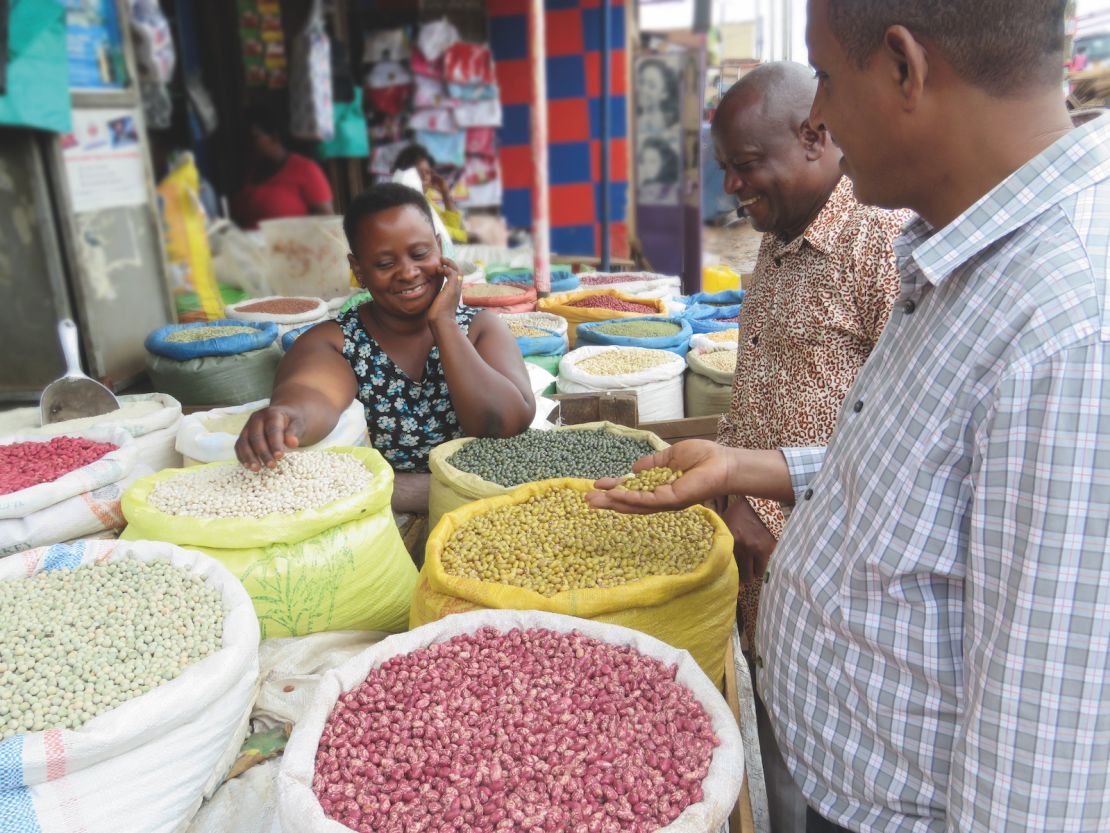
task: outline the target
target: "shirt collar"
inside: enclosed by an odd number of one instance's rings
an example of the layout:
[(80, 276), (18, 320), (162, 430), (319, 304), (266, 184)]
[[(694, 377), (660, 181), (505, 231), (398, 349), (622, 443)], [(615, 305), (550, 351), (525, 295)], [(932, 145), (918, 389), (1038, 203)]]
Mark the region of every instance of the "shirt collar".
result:
[(1110, 115), (1105, 115), (1070, 132), (1020, 168), (943, 229), (935, 230), (919, 216), (908, 223), (895, 248), (899, 261), (912, 259), (926, 280), (936, 286), (969, 260), (1048, 209), (1092, 184), (1110, 177)]
[(804, 242), (808, 242), (811, 246), (827, 256), (832, 254), (845, 224), (849, 220), (850, 212), (857, 204), (854, 197), (853, 187), (848, 177), (841, 177), (818, 215), (802, 234), (787, 243), (775, 235), (776, 246), (780, 254), (791, 254), (799, 250)]

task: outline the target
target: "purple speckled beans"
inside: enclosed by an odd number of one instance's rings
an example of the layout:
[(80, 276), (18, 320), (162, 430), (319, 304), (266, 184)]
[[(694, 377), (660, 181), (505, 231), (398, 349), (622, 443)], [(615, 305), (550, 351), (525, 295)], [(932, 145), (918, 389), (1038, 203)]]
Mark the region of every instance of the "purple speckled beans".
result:
[(360, 685), (340, 697), (324, 729), (317, 753), (313, 788), (326, 815), (360, 833), (375, 831), (570, 831), (574, 833), (650, 833), (673, 822), (687, 806), (700, 801), (713, 750), (719, 744), (707, 713), (686, 687), (675, 681), (676, 669), (625, 646), (609, 645), (574, 632), (560, 633), (542, 629), (501, 631), (486, 628), (384, 662)]

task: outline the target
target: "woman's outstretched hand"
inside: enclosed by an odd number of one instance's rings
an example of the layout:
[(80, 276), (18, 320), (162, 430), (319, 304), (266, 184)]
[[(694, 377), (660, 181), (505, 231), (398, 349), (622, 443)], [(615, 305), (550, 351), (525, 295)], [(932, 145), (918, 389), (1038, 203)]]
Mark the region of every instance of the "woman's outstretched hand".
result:
[(617, 489), (622, 480), (613, 478), (601, 480), (596, 483), (596, 491), (589, 493), (586, 499), (594, 508), (609, 509), (632, 514), (642, 514), (683, 509), (729, 493), (730, 462), (727, 449), (707, 440), (689, 440), (677, 444), (638, 461), (633, 467), (634, 473), (655, 467), (666, 467), (683, 473), (674, 483), (659, 486), (652, 492)]
[(264, 466), (272, 468), (283, 457), (286, 450), (298, 448), (305, 429), (305, 420), (292, 409), (281, 406), (270, 406), (253, 413), (243, 429), (235, 445), (236, 454), (240, 462), (249, 469), (257, 472)]

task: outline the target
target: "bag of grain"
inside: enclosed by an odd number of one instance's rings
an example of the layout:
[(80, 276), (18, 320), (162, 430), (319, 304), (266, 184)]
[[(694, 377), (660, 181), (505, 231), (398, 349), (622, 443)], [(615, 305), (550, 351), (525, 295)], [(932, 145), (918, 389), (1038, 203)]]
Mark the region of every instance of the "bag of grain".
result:
[(532, 287), (509, 283), (487, 284), (468, 284), (463, 286), (462, 303), (467, 306), (503, 313), (520, 313), (534, 311), (536, 302), (536, 290)]
[(738, 344), (739, 331), (737, 325), (729, 325), (728, 328), (708, 333), (699, 333), (692, 336), (690, 344), (691, 349), (718, 349), (722, 347), (735, 349)]
[[(193, 413), (183, 418), (177, 435), (176, 446), (187, 466), (224, 461), (236, 460), (235, 444), (242, 429), (251, 415), (269, 404), (268, 398), (244, 405)], [(342, 414), (333, 430), (321, 442), (300, 450), (321, 449), (335, 447), (366, 447), (370, 445), (363, 405), (355, 399)]]
[(412, 602), (410, 626), (415, 627), (463, 611), (485, 608), (549, 611), (631, 627), (689, 651), (714, 683), (723, 681), (724, 657), (734, 618), (739, 581), (730, 532), (718, 516), (701, 505), (682, 512), (638, 516), (591, 509), (582, 497), (593, 488), (594, 480), (561, 479), (523, 485), (504, 495), (477, 500), (445, 515), (429, 534), (424, 563)]
[(252, 473), (235, 463), (216, 463), (185, 470), (168, 471), (136, 482), (123, 497), (123, 511), (128, 523), (123, 539), (161, 540), (203, 551), (220, 561), (243, 583), (255, 604), (263, 638), (345, 629), (397, 631), (405, 629), (416, 572), (393, 519), (390, 504), (394, 473), (378, 452), (370, 448), (335, 448), (289, 454), (273, 469)]
[(609, 288), (593, 288), (552, 295), (537, 302), (538, 311), (559, 315), (567, 321), (568, 327), (569, 346), (573, 349), (576, 345), (576, 328), (579, 324), (625, 318), (664, 314), (663, 302), (656, 299), (635, 298), (618, 290)]
[(629, 472), (635, 461), (669, 445), (654, 434), (606, 422), (596, 422), (558, 428), (553, 431), (529, 431), (511, 438), (464, 438), (448, 442), (433, 449), (429, 457), (431, 480), (429, 500), (429, 529), (433, 529), (444, 515), (473, 501), (505, 494), (525, 483), (564, 477), (598, 479), (623, 475)]
[[(350, 786), (364, 800), (346, 803), (347, 785), (334, 776), (347, 770), (341, 762), (328, 767), (330, 740), (342, 719), (345, 696), (376, 672), (375, 683), (401, 688), (364, 709), (366, 719), (382, 730), (408, 728), (411, 721), (425, 722), (427, 708), (406, 703), (403, 687), (407, 666), (445, 656), (445, 665), (464, 679), (495, 679), (510, 687), (530, 691), (545, 656), (569, 650), (555, 679), (536, 680), (547, 706), (526, 695), (485, 703), (479, 686), (445, 690), (453, 681), (442, 677), (427, 680), (433, 704), (452, 699), (457, 705), (442, 718), (467, 728), (449, 750), (419, 725), (413, 739), (396, 746), (398, 755), (410, 748), (419, 756), (429, 750), (452, 756), (448, 768), (464, 756), (472, 756), (477, 779), (462, 765), (448, 777), (432, 775), (433, 787), (422, 774), (411, 779), (414, 790), (445, 789), (445, 810), (430, 810), (424, 796), (390, 801), (400, 830), (408, 819), (451, 817), (478, 828), (481, 817), (489, 813), (484, 829), (581, 830), (589, 826), (584, 819), (600, 809), (570, 804), (590, 770), (617, 774), (611, 806), (630, 822), (657, 812), (642, 827), (664, 833), (716, 833), (726, 822), (744, 781), (744, 749), (737, 723), (723, 697), (686, 653), (626, 627), (536, 611), (480, 611), (451, 617), (380, 642), (324, 676), (287, 745), (279, 775), (279, 818), (284, 829), (301, 833), (350, 833), (351, 829), (382, 829), (379, 795), (369, 782), (363, 790)], [(534, 752), (529, 759), (542, 760), (545, 752), (528, 739), (534, 730), (520, 728), (504, 713), (523, 704), (525, 726), (587, 738), (585, 751), (572, 748), (558, 755), (568, 771), (562, 779), (547, 778), (523, 758), (497, 760), (478, 745), (467, 748), (472, 727), (488, 719), (500, 734), (509, 733), (509, 748)], [(596, 699), (599, 691), (620, 690), (626, 713), (590, 724), (580, 723), (573, 702), (589, 714), (604, 707)], [(604, 684), (613, 664), (636, 667), (633, 679), (642, 681), (659, 705), (653, 714), (646, 696), (615, 679)], [(542, 815), (529, 818), (514, 786), (545, 792)], [(588, 753), (604, 745), (614, 751), (614, 745), (644, 746), (614, 755), (616, 763), (588, 764)], [(538, 660), (481, 669), (479, 663), (516, 649)], [(673, 790), (652, 787), (651, 782), (665, 783), (671, 770), (681, 773)], [(621, 771), (633, 761), (644, 762), (637, 778)], [(645, 803), (633, 797), (645, 788), (653, 793)], [(673, 729), (678, 711), (684, 715), (684, 729)], [(377, 767), (372, 761), (364, 767), (372, 782)], [(656, 733), (653, 721), (673, 727)], [(471, 793), (489, 797), (475, 806)], [(399, 779), (413, 777), (400, 765)], [(515, 640), (523, 631), (534, 639)], [(614, 819), (614, 829), (627, 829)]]
[(665, 350), (684, 357), (688, 350), (692, 333), (689, 323), (680, 317), (653, 317), (631, 318), (609, 321), (581, 324), (576, 328), (578, 344), (583, 345), (638, 347)]
[(318, 323), (328, 319), (333, 315), (329, 311), (328, 303), (320, 298), (271, 296), (263, 298), (248, 299), (225, 307), (225, 313), (229, 319), (252, 322), (271, 322), (277, 325), (279, 336), (305, 325)]
[(276, 342), (278, 332), (276, 324), (223, 319), (215, 321), (166, 326), (152, 332), (146, 339), (146, 368), (155, 389), (169, 394), (187, 406), (216, 407), (242, 404), (269, 396), (281, 354)]
[(568, 332), (568, 326), (565, 318), (551, 313), (539, 312), (505, 313), (495, 310), (512, 331), (514, 327), (518, 328), (534, 328), (553, 331), (566, 340)]
[(579, 275), (581, 288), (616, 288), (627, 293), (637, 295), (642, 294), (647, 297), (649, 292), (659, 292), (664, 294), (649, 297), (663, 297), (667, 295), (676, 295), (682, 293), (682, 281), (680, 277), (648, 272), (586, 272)]
[(682, 357), (663, 350), (651, 350), (633, 347), (582, 347), (568, 353), (561, 361), (557, 386), (559, 393), (582, 393), (612, 391), (630, 391), (637, 394), (639, 419), (643, 422), (683, 418), (682, 376), (687, 364)]
[(557, 374), (560, 359), (567, 351), (567, 339), (555, 331), (520, 325), (514, 322), (509, 324), (510, 330), (516, 338), (517, 344), (526, 363), (533, 364), (553, 374)]
[[(498, 268), (489, 270), (488, 277), (489, 283), (511, 283), (529, 286), (535, 286), (534, 273), (533, 268)], [(551, 266), (549, 293), (556, 293), (568, 292), (579, 288), (579, 280), (568, 265)]]
[[(125, 681), (140, 688), (127, 695), (111, 694), (106, 686), (125, 678), (90, 677), (73, 668), (88, 692), (124, 701), (109, 710), (88, 697), (83, 725), (23, 732), (0, 741), (4, 777), (0, 792), (0, 817), (4, 831), (56, 833), (176, 833), (186, 826), (203, 801), (225, 777), (244, 738), (258, 675), (258, 624), (244, 588), (226, 569), (204, 555), (161, 543), (98, 541), (27, 551), (0, 561), (0, 578), (7, 603), (22, 591), (15, 582), (50, 583), (56, 594), (70, 593), (73, 606), (90, 605), (81, 619), (110, 643), (106, 648), (90, 639), (61, 647), (57, 662), (62, 667), (75, 649), (95, 668), (112, 668), (118, 675), (135, 667), (126, 657), (137, 635), (160, 641), (215, 632), (218, 641), (200, 643), (187, 637), (187, 652), (167, 641), (162, 647), (195, 658), (184, 668), (161, 671), (151, 645), (136, 641), (133, 649), (150, 655), (146, 682), (133, 677)], [(144, 628), (137, 634), (120, 627), (124, 620), (109, 608), (112, 584), (91, 582), (82, 571), (102, 571), (120, 562), (141, 562), (141, 582), (134, 567), (125, 576), (127, 614)], [(176, 617), (181, 630), (156, 628), (162, 612), (146, 613), (152, 602), (142, 594), (145, 585), (173, 600), (159, 605)], [(34, 645), (41, 652), (51, 644), (50, 618), (59, 612), (47, 609)], [(161, 561), (204, 581), (170, 585), (176, 574), (159, 565)], [(37, 593), (31, 592), (13, 622), (26, 624)], [(0, 634), (4, 646), (16, 647), (21, 634)], [(73, 571), (60, 591), (57, 571)], [(6, 713), (10, 722), (12, 701), (6, 697)], [(189, 596), (210, 587), (215, 594)], [(222, 618), (204, 621), (203, 611)]]
[(687, 416), (696, 417), (724, 414), (729, 410), (738, 351), (719, 345), (713, 347), (691, 350), (687, 356), (688, 370), (685, 383), (685, 406)]

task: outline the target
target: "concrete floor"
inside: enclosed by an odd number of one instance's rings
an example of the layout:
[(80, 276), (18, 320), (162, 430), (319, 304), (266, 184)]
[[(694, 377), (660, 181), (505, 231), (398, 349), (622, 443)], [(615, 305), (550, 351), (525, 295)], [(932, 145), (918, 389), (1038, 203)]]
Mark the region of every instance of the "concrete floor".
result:
[(762, 235), (753, 229), (746, 220), (729, 227), (705, 226), (703, 230), (703, 264), (709, 266), (722, 262), (740, 273), (751, 273), (754, 268)]

